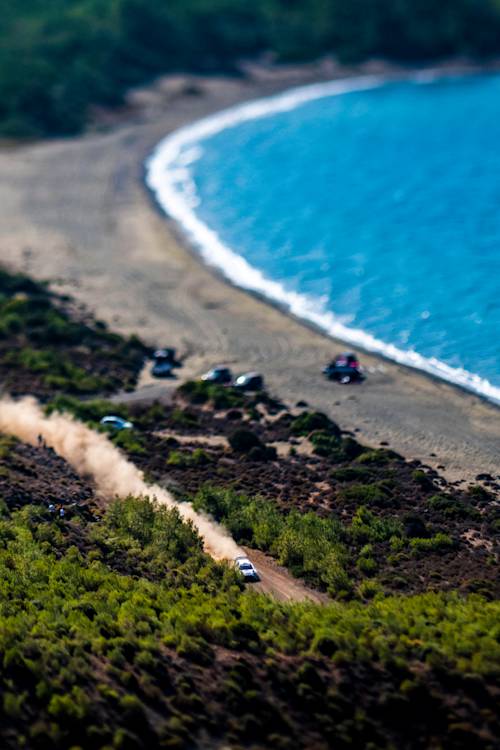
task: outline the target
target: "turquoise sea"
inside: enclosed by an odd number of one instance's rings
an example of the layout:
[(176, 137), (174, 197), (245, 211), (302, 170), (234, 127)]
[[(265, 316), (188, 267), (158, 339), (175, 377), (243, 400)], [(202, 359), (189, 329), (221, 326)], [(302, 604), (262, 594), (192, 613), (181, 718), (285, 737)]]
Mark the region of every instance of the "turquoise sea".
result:
[(391, 82), (372, 77), (306, 87), (228, 110), (167, 136), (147, 163), (147, 181), (165, 211), (178, 220), (207, 262), (218, 266), (232, 281), (244, 287), (257, 290), (350, 343), (426, 371), (500, 402), (500, 76), (490, 75), (444, 78), (422, 73), (411, 81)]

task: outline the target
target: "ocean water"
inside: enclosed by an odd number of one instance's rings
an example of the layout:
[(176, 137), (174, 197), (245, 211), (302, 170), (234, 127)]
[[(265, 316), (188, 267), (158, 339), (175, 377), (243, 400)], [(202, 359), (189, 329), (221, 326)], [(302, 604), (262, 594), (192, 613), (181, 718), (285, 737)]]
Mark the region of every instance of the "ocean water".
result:
[(286, 306), (294, 314), (308, 319), (352, 345), (380, 353), (399, 362), (427, 371), (500, 403), (500, 76), (490, 75), (450, 78), (422, 74), (407, 82), (389, 82), (373, 77), (300, 88), (275, 97), (230, 109), (174, 133), (161, 142), (147, 162), (147, 181), (164, 210), (179, 221), (206, 261), (219, 267), (233, 283), (258, 291)]

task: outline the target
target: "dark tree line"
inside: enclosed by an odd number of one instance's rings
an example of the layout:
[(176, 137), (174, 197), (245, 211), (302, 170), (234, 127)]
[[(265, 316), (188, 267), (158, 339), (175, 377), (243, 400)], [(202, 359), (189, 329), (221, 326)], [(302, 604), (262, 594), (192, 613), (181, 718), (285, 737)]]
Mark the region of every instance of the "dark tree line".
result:
[(178, 70), (205, 71), (233, 69), (238, 58), (271, 49), (280, 60), (307, 60), (330, 51), (349, 63), (375, 55), (406, 61), (428, 60), (459, 53), (482, 57), (500, 52), (500, 0), (357, 0), (16, 0), (0, 0), (0, 135), (32, 136), (75, 133), (84, 125), (90, 104), (118, 105), (126, 88), (162, 72)]

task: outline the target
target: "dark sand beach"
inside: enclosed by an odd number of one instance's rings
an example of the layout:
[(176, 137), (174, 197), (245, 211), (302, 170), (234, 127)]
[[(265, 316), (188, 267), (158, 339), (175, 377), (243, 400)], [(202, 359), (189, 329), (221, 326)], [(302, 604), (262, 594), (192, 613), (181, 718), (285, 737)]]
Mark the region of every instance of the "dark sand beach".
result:
[[(130, 95), (128, 105), (119, 113), (98, 113), (95, 128), (82, 137), (0, 149), (0, 223), (2, 235), (1, 260), (9, 266), (52, 281), (55, 289), (66, 290), (120, 332), (136, 332), (153, 345), (174, 345), (185, 358), (181, 378), (195, 376), (212, 364), (228, 364), (234, 371), (257, 370), (264, 372), (269, 389), (293, 405), (300, 399), (328, 413), (343, 429), (356, 431), (357, 438), (375, 446), (380, 444), (436, 468), (450, 480), (474, 481), (478, 474), (500, 475), (500, 410), (479, 398), (398, 365), (364, 354), (362, 358), (369, 377), (363, 386), (344, 387), (325, 382), (321, 374), (322, 365), (344, 346), (309, 328), (275, 308), (227, 284), (213, 271), (205, 267), (181, 239), (175, 226), (160, 214), (143, 184), (143, 160), (166, 133), (217, 110), (245, 100), (271, 94), (294, 85), (332, 78), (335, 74), (381, 72), (383, 66), (372, 64), (355, 71), (339, 71), (329, 61), (299, 69), (251, 67), (244, 78), (217, 78), (169, 77)], [(174, 381), (144, 392), (166, 393), (175, 385)], [(143, 385), (146, 390), (151, 380), (145, 375)]]

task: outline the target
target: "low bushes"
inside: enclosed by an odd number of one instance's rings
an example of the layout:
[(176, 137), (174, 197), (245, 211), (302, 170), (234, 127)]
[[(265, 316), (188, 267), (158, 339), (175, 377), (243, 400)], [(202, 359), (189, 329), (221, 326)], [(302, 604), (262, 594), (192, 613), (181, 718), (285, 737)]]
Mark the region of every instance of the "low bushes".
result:
[(312, 513), (303, 514), (293, 511), (286, 515), (281, 514), (274, 504), (259, 498), (252, 499), (232, 491), (204, 487), (195, 497), (193, 503), (195, 508), (208, 512), (226, 526), (236, 541), (271, 553), (296, 576), (303, 577), (311, 583), (334, 594), (349, 593), (351, 586), (344, 566), (347, 556), (341, 524), (332, 519), (323, 519)]
[(167, 466), (170, 466), (178, 468), (187, 468), (189, 467), (206, 465), (211, 462), (211, 458), (202, 448), (198, 448), (191, 452), (175, 450), (171, 451), (167, 459)]
[(448, 551), (455, 546), (454, 540), (447, 534), (441, 532), (429, 538), (412, 538), (410, 541), (410, 547), (414, 554), (420, 557), (430, 553), (443, 553)]
[(439, 511), (444, 518), (465, 518), (478, 519), (481, 515), (477, 509), (457, 498), (441, 494), (431, 496), (427, 501), (427, 504), (431, 509)]
[(266, 446), (255, 433), (250, 430), (244, 428), (240, 428), (233, 432), (228, 439), (233, 452), (245, 455), (249, 460), (256, 461), (264, 461), (276, 459), (277, 453), (275, 448), (271, 446)]
[(302, 436), (307, 436), (316, 431), (321, 431), (329, 435), (340, 438), (341, 432), (339, 427), (322, 412), (305, 412), (294, 419), (290, 426), (291, 434)]
[(105, 376), (93, 375), (82, 368), (73, 364), (69, 358), (51, 350), (37, 350), (30, 347), (26, 347), (15, 351), (6, 352), (3, 358), (3, 363), (13, 368), (20, 368), (28, 372), (41, 375), (42, 382), (48, 389), (70, 393), (89, 394), (101, 391), (113, 391), (113, 382)]
[(105, 325), (96, 321), (76, 317), (74, 310), (69, 307), (68, 299), (51, 293), (45, 285), (33, 281), (21, 275), (12, 275), (0, 269), (0, 378), (4, 380), (12, 393), (26, 392), (45, 397), (53, 393), (90, 394), (132, 387), (142, 366), (147, 349), (136, 337), (125, 338), (107, 331)]
[[(3, 655), (0, 671), (2, 747), (14, 747), (22, 734), (28, 747), (156, 746), (179, 747), (195, 742), (198, 733), (236, 736), (241, 744), (250, 734), (273, 746), (286, 746), (296, 735), (296, 727), (279, 721), (279, 711), (295, 717), (304, 732), (311, 722), (320, 736), (349, 739), (357, 747), (394, 730), (399, 738), (402, 726), (378, 710), (380, 705), (400, 705), (405, 691), (416, 688), (428, 675), (432, 690), (428, 692), (444, 735), (456, 715), (448, 697), (464, 681), (474, 682), (468, 698), (460, 703), (462, 715), (482, 716), (476, 705), (488, 706), (488, 688), (500, 671), (498, 628), (500, 605), (476, 595), (434, 594), (382, 598), (375, 580), (366, 581), (357, 589), (364, 603), (284, 604), (244, 589), (230, 566), (215, 563), (203, 553), (201, 539), (176, 511), (130, 497), (112, 504), (101, 519), (75, 527), (68, 522), (57, 525), (61, 532), (48, 545), (45, 530), (55, 523), (43, 506), (29, 506), (2, 519), (0, 531), (0, 650)], [(347, 584), (339, 526), (311, 515), (283, 517), (258, 502), (252, 507), (252, 532), (262, 548), (274, 543), (283, 559), (304, 569), (307, 575), (317, 576), (316, 560), (320, 560), (326, 588), (342, 591)], [(243, 510), (235, 494), (204, 492), (204, 504), (220, 515)], [(368, 541), (358, 555), (360, 566), (369, 567), (374, 553)], [(364, 721), (352, 724), (352, 700), (363, 705)], [(259, 715), (259, 731), (247, 721), (239, 721), (244, 710)], [(376, 700), (365, 702), (365, 697), (376, 682)], [(349, 700), (342, 700), (342, 691), (348, 690)], [(353, 671), (357, 682), (346, 682)]]
[(211, 403), (216, 409), (228, 409), (241, 407), (245, 402), (245, 395), (236, 389), (200, 380), (198, 381), (187, 381), (178, 388), (178, 393), (189, 402), (195, 404)]
[(391, 462), (392, 460), (401, 458), (395, 453), (385, 449), (366, 449), (357, 456), (357, 463), (361, 464), (377, 466), (384, 466)]
[(237, 430), (230, 435), (228, 440), (232, 450), (236, 452), (247, 453), (253, 448), (256, 447), (260, 448), (264, 446), (258, 436), (250, 430), (241, 428)]
[(393, 494), (392, 490), (382, 481), (371, 484), (353, 484), (340, 490), (339, 496), (342, 501), (354, 502), (358, 505), (372, 506), (381, 508), (398, 507), (398, 500)]
[(71, 414), (81, 421), (93, 424), (97, 424), (103, 417), (110, 414), (114, 414), (128, 420), (131, 417), (126, 406), (102, 399), (87, 400), (83, 401), (77, 398), (65, 395), (60, 395), (55, 397), (49, 402), (45, 408), (45, 412), (50, 415), (53, 411), (62, 412), (66, 412)]
[(350, 531), (354, 539), (361, 543), (372, 542), (383, 542), (389, 540), (393, 537), (401, 537), (403, 534), (403, 527), (401, 523), (398, 519), (390, 518), (384, 518), (377, 516), (365, 506), (362, 506), (357, 509), (352, 519)]

